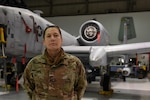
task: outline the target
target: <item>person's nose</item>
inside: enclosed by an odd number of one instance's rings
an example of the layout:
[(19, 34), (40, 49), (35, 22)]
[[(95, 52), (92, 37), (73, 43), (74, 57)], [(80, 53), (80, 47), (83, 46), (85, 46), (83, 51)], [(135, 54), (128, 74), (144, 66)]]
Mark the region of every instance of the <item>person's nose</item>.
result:
[(55, 37), (53, 36), (51, 36), (51, 40), (55, 40)]

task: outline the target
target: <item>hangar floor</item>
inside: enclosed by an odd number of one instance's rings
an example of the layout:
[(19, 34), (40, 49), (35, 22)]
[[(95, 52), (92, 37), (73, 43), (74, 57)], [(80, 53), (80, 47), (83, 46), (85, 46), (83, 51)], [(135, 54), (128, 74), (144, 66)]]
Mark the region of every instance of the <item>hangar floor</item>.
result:
[[(138, 79), (132, 78), (128, 78), (127, 77), (126, 82), (121, 81), (123, 80), (112, 81), (111, 85), (114, 90), (114, 92), (113, 94), (108, 96), (109, 95), (101, 95), (98, 93), (100, 89), (99, 84), (99, 82), (98, 81), (90, 83), (88, 86), (85, 93), (83, 99), (81, 100), (150, 100), (150, 81), (147, 79)], [(4, 88), (0, 88), (0, 100), (27, 100), (27, 97), (25, 93), (21, 87), (19, 88), (19, 92), (16, 92), (15, 89), (11, 88), (12, 89), (8, 92), (3, 92), (5, 91)]]

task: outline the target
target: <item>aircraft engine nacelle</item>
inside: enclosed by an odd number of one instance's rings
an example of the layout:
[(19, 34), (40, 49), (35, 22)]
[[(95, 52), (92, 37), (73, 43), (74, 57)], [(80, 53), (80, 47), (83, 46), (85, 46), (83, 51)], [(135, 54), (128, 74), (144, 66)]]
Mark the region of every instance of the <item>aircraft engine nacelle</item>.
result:
[(131, 72), (131, 69), (129, 67), (125, 67), (124, 69), (123, 67), (122, 74), (124, 76), (129, 76)]
[(91, 46), (91, 45), (95, 46), (99, 46), (102, 45), (100, 46), (108, 45), (109, 43), (109, 38), (107, 30), (106, 30), (100, 22), (94, 20), (90, 20), (85, 22), (81, 25), (79, 32), (79, 36), (80, 35), (78, 39), (78, 40), (80, 43), (81, 44), (85, 46)]

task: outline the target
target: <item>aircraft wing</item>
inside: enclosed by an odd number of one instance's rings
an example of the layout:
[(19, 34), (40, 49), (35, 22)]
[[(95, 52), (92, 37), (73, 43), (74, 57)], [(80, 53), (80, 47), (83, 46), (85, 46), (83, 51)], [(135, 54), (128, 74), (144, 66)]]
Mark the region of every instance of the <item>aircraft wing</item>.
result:
[(97, 66), (101, 65), (103, 66), (108, 64), (107, 61), (108, 58), (110, 57), (114, 57), (120, 55), (129, 55), (134, 54), (145, 53), (149, 53), (150, 51), (150, 42), (141, 42), (143, 43), (138, 43), (124, 44), (116, 45), (100, 46), (65, 46), (63, 47), (66, 52), (74, 54), (84, 53), (89, 54), (89, 61), (92, 66)]
[(142, 43), (137, 43), (125, 44), (110, 46), (106, 46), (105, 49), (107, 53), (108, 56), (112, 56), (124, 54), (130, 54), (128, 55), (132, 54), (141, 53), (146, 53), (150, 52), (150, 42), (140, 42)]

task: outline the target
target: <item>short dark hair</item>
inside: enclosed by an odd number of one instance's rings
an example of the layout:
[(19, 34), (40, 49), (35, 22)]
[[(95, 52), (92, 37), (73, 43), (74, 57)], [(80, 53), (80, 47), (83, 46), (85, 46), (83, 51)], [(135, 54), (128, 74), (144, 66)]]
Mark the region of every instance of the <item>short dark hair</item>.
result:
[(45, 33), (47, 29), (52, 28), (57, 28), (61, 36), (62, 36), (61, 31), (59, 27), (60, 26), (54, 25), (50, 25), (52, 26), (47, 26), (44, 31), (43, 34), (43, 39), (45, 37)]

